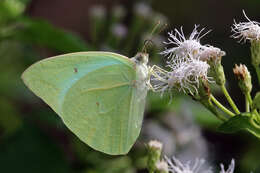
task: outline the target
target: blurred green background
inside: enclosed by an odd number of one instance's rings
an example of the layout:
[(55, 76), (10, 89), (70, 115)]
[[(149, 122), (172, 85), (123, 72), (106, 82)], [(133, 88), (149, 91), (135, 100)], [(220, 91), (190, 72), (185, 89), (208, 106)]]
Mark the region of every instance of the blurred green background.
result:
[[(168, 156), (176, 156), (185, 162), (201, 156), (207, 160), (206, 167), (211, 167), (215, 170), (219, 169), (219, 163), (228, 164), (233, 157), (236, 161), (236, 172), (249, 172), (260, 173), (260, 140), (245, 132), (233, 134), (224, 134), (217, 131), (217, 127), (220, 122), (209, 112), (189, 98), (181, 96), (176, 96), (171, 100), (166, 94), (162, 99), (159, 94), (149, 93), (143, 127), (140, 137), (128, 155), (124, 156), (108, 156), (93, 150), (78, 139), (66, 128), (59, 117), (45, 104), (25, 87), (20, 78), (21, 74), (28, 66), (41, 59), (52, 56), (72, 52), (96, 50), (103, 50), (115, 52), (131, 57), (141, 50), (145, 40), (150, 39), (149, 34), (156, 23), (161, 20), (161, 29), (166, 22), (168, 27), (152, 38), (153, 44), (149, 45), (150, 64), (161, 64), (165, 62), (158, 54), (163, 48), (162, 42), (165, 38), (167, 31), (184, 26), (184, 32), (189, 34), (196, 23), (213, 31), (202, 39), (201, 43), (215, 45), (226, 51), (227, 55), (223, 59), (229, 89), (234, 99), (240, 107), (244, 107), (243, 97), (237, 86), (232, 73), (232, 69), (235, 63), (245, 63), (252, 72), (254, 86), (257, 86), (256, 76), (250, 63), (250, 55), (249, 44), (239, 44), (234, 40), (230, 38), (230, 28), (235, 17), (237, 21), (245, 20), (241, 13), (243, 8), (252, 20), (260, 21), (260, 0), (254, 0), (193, 0), (136, 1), (126, 0), (117, 1), (105, 0), (0, 0), (0, 157), (0, 172), (9, 173), (67, 173), (123, 173), (146, 172), (146, 150), (145, 143), (152, 139), (158, 139), (164, 143), (164, 154)], [(223, 104), (227, 104), (216, 88), (216, 94)], [(260, 87), (253, 87), (254, 94)]]

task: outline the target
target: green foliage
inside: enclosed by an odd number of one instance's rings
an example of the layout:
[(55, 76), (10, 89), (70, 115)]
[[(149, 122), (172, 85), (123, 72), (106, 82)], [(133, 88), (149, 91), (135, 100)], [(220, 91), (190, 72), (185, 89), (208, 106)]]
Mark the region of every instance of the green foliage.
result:
[(22, 15), (26, 7), (26, 5), (31, 1), (29, 0), (1, 0), (0, 3), (0, 26), (14, 20), (16, 20), (16, 18)]
[(54, 143), (49, 141), (52, 141), (52, 139), (41, 132), (37, 127), (27, 124), (25, 126), (3, 142), (1, 144), (0, 152), (1, 172), (32, 172), (45, 173), (47, 172), (52, 173), (61, 172), (66, 173), (70, 172), (68, 163), (65, 158), (61, 150), (61, 147)]
[(34, 44), (47, 47), (57, 51), (61, 53), (66, 53), (84, 51), (90, 50), (90, 48), (80, 37), (68, 32), (66, 32), (60, 29), (56, 28), (46, 21), (27, 18), (20, 18), (17, 24), (19, 29), (20, 28), (21, 28), (20, 32), (18, 32), (14, 34), (14, 38), (25, 43)]
[(248, 113), (243, 113), (239, 115), (237, 115), (231, 118), (227, 121), (222, 124), (218, 129), (223, 132), (230, 133), (239, 132), (237, 131), (246, 130), (248, 131), (257, 137), (260, 138), (260, 125), (256, 122), (254, 117), (252, 114)]

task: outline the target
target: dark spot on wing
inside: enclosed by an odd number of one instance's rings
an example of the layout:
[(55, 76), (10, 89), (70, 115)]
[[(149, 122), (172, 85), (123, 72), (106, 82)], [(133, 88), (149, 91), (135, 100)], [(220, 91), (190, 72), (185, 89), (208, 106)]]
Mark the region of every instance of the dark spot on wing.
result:
[(101, 104), (98, 102), (96, 102), (96, 105), (99, 106)]
[(74, 72), (77, 73), (78, 71), (78, 69), (76, 68), (74, 68)]

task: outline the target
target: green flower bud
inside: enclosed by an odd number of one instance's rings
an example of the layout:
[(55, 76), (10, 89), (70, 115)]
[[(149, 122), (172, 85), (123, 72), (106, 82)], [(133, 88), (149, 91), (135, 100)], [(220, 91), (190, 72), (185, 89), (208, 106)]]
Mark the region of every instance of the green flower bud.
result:
[(168, 173), (169, 172), (168, 168), (168, 164), (163, 160), (161, 161), (156, 163), (156, 169), (155, 173)]
[(224, 85), (226, 80), (224, 72), (224, 69), (222, 65), (221, 66), (221, 61), (222, 57), (213, 57), (208, 60), (208, 64), (210, 65), (210, 73), (213, 77), (216, 82), (217, 85)]
[(199, 80), (201, 80), (199, 90), (199, 94), (201, 98), (201, 99), (205, 99), (205, 100), (209, 99), (210, 93), (211, 95), (210, 87), (207, 79), (206, 81), (203, 77), (202, 79)]
[(151, 172), (155, 172), (156, 170), (156, 164), (160, 162), (160, 158), (162, 149), (162, 143), (158, 141), (154, 140), (148, 143), (148, 157), (147, 166), (149, 171)]
[(239, 66), (237, 65), (235, 65), (235, 69), (234, 67), (233, 71), (235, 75), (238, 80), (238, 83), (240, 88), (244, 94), (249, 93), (251, 92), (252, 88), (251, 76), (250, 73), (245, 65), (240, 64)]

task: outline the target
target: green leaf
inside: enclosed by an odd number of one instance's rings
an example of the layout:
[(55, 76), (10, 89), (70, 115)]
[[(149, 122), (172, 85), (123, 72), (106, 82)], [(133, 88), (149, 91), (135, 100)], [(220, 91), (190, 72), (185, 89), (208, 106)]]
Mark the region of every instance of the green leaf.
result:
[(66, 32), (61, 29), (57, 28), (53, 26), (49, 23), (45, 21), (41, 20), (35, 20), (27, 18), (21, 18), (23, 19), (19, 19), (19, 22), (22, 26), (22, 30), (17, 32), (15, 36), (16, 36), (16, 39), (29, 43), (47, 47), (58, 51), (62, 53), (68, 53), (73, 52), (86, 51), (90, 49), (90, 48), (80, 37), (75, 34), (68, 32)]
[(260, 126), (255, 122), (254, 117), (252, 114), (248, 113), (243, 113), (239, 115), (237, 115), (231, 118), (227, 121), (222, 124), (218, 129), (223, 132), (226, 133), (232, 133), (237, 132), (243, 130), (245, 130), (249, 132), (259, 138), (260, 138)]

